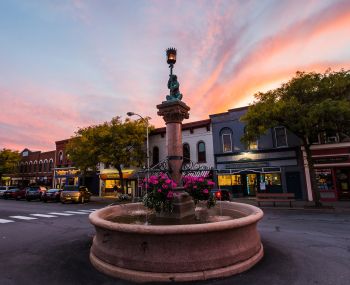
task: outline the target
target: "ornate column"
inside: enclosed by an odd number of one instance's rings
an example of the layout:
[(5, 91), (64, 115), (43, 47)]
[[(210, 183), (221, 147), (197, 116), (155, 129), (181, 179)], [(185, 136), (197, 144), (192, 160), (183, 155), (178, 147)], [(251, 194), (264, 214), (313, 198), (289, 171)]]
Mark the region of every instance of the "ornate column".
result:
[(189, 113), (190, 108), (183, 102), (179, 100), (172, 101), (165, 101), (161, 104), (157, 105), (158, 110), (158, 115), (163, 117), (166, 124), (166, 144), (169, 162), (169, 164), (171, 171), (171, 178), (179, 185), (181, 185), (181, 176), (182, 178), (181, 170), (183, 159), (182, 136), (182, 121), (189, 118)]

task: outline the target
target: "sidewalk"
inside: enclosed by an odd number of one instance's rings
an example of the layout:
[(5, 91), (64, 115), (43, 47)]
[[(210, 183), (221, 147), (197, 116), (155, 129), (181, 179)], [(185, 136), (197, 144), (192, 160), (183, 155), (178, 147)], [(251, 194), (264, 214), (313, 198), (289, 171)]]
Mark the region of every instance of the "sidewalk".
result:
[[(264, 202), (259, 206), (263, 209), (276, 209), (297, 210), (323, 211), (338, 212), (350, 212), (350, 201), (325, 202), (321, 202), (325, 208), (317, 209), (311, 207), (315, 204), (313, 202), (305, 201), (293, 201), (292, 204), (292, 208), (289, 207), (289, 203), (283, 202), (277, 202), (275, 207), (273, 206), (273, 202)], [(100, 204), (109, 205), (113, 203), (127, 203), (132, 201), (123, 202), (119, 202), (116, 197), (111, 196), (105, 197), (92, 196), (91, 201), (95, 202)], [(258, 206), (255, 198), (232, 198), (232, 202), (246, 203), (251, 205)]]
[[(314, 202), (304, 201), (296, 201), (292, 202), (292, 208), (289, 207), (289, 203), (283, 202), (276, 202), (276, 207), (273, 206), (273, 202), (263, 202), (259, 205), (262, 209), (266, 208), (273, 209), (302, 210), (301, 209), (305, 210), (316, 211), (334, 211), (338, 212), (349, 211), (350, 213), (350, 201), (323, 202), (322, 201), (322, 205), (326, 208), (317, 209), (315, 208), (311, 208), (314, 206)], [(258, 206), (256, 201), (255, 198), (233, 198), (232, 201), (235, 202), (250, 204), (256, 206)]]

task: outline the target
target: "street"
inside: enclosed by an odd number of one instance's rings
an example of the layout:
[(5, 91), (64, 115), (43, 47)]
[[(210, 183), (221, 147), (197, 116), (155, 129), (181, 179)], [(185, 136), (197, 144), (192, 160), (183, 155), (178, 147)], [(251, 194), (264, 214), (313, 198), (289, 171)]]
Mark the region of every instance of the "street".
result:
[[(101, 274), (92, 267), (89, 261), (89, 251), (94, 233), (94, 229), (88, 219), (88, 213), (107, 204), (92, 202), (84, 204), (69, 204), (0, 200), (0, 284), (4, 285), (59, 284), (132, 284), (125, 281), (117, 280)], [(265, 251), (265, 256), (262, 261), (249, 271), (229, 278), (199, 282), (195, 282), (191, 284), (216, 284), (220, 285), (237, 284), (242, 285), (247, 284), (349, 284), (350, 276), (350, 212), (335, 213), (331, 211), (321, 212), (309, 210), (279, 209), (263, 208), (265, 215), (259, 227)]]

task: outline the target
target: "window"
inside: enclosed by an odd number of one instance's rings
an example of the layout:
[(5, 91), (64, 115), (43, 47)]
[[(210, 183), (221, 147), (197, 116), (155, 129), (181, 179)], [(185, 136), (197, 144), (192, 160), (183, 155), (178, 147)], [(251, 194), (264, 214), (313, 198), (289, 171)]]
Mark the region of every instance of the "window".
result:
[(34, 161), (33, 167), (33, 171), (34, 173), (37, 172), (37, 161)]
[(188, 143), (184, 143), (186, 144), (183, 144), (183, 163), (188, 164), (190, 161), (190, 147)]
[(264, 184), (268, 186), (275, 185), (281, 185), (281, 174), (279, 173), (263, 173), (265, 174), (261, 174), (260, 181), (266, 183)]
[(47, 172), (48, 170), (48, 162), (46, 159), (44, 162), (44, 170), (42, 171)]
[(49, 163), (49, 172), (51, 172), (53, 167), (53, 160), (50, 160)]
[(249, 151), (250, 150), (257, 150), (258, 148), (258, 141), (253, 141), (249, 142), (247, 147)]
[(59, 153), (59, 159), (58, 157), (59, 163), (60, 164), (64, 163), (63, 162), (63, 153), (61, 150)]
[(153, 147), (153, 152), (152, 157), (153, 165), (155, 165), (159, 163), (159, 148), (156, 146)]
[(205, 143), (203, 142), (199, 142), (197, 146), (198, 159), (198, 163), (205, 163), (206, 161), (206, 154)]
[(276, 127), (274, 128), (275, 134), (275, 139), (276, 147), (286, 147), (289, 145), (287, 144), (286, 129), (283, 127)]
[(38, 172), (42, 172), (42, 161), (39, 161), (39, 167)]
[(221, 132), (222, 147), (222, 151), (225, 153), (226, 152), (232, 152), (232, 131), (228, 128), (224, 128)]
[(29, 163), (29, 172), (33, 172), (33, 166), (31, 160)]

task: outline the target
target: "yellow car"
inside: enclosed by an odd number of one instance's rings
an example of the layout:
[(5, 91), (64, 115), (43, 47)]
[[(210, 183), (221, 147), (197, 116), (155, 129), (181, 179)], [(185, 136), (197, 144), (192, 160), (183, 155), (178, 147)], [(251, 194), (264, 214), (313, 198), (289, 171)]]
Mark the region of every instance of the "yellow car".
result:
[(60, 199), (61, 203), (70, 202), (80, 203), (84, 203), (88, 201), (90, 201), (91, 194), (86, 186), (65, 185), (60, 195)]

